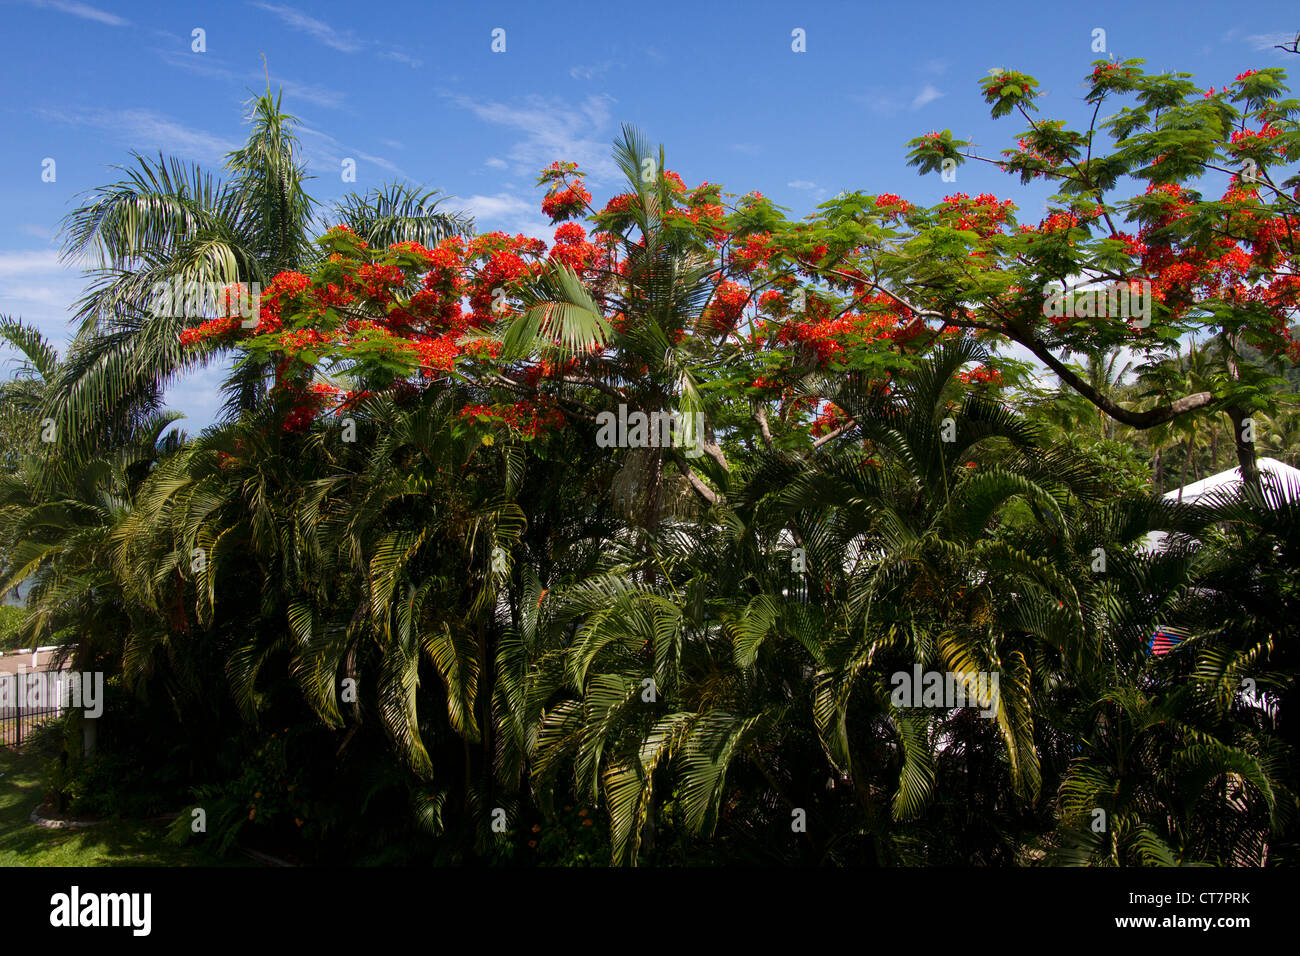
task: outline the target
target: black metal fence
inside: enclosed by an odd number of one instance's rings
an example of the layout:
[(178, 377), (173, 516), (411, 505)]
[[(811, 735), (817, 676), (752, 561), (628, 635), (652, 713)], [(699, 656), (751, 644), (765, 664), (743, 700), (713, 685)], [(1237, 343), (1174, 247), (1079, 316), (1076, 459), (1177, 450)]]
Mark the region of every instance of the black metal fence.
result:
[(61, 713), (67, 701), (61, 673), (57, 671), (28, 671), (16, 674), (0, 673), (0, 713), (0, 746), (18, 747), (39, 724)]

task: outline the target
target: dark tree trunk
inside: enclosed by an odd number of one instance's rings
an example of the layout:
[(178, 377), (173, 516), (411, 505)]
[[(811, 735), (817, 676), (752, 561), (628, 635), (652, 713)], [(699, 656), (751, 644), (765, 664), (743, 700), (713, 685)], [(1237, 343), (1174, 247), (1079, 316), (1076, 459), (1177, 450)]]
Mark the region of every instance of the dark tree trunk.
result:
[(1249, 428), (1251, 433), (1247, 435), (1249, 414), (1243, 409), (1236, 405), (1225, 408), (1232, 424), (1234, 444), (1244, 483), (1256, 485), (1260, 482), (1256, 459), (1253, 425)]

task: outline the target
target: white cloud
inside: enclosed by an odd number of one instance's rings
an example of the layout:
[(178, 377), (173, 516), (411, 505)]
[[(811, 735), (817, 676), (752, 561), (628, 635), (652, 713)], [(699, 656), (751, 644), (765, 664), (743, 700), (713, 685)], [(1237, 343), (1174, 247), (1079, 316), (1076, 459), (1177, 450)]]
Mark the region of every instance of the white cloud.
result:
[(291, 28), (307, 34), (330, 48), (343, 52), (356, 52), (362, 49), (365, 44), (349, 31), (339, 31), (328, 24), (292, 7), (255, 2), (251, 4), (273, 14)]
[(531, 174), (557, 160), (576, 162), (596, 182), (616, 180), (622, 175), (610, 156), (610, 144), (603, 136), (610, 124), (610, 105), (615, 101), (606, 94), (588, 95), (580, 104), (573, 105), (561, 100), (532, 95), (513, 105), (461, 95), (450, 96), (457, 105), (470, 111), (485, 122), (519, 131), (525, 136), (509, 150), (508, 157), (519, 174)]
[(399, 176), (405, 176), (405, 173), (395, 164), (385, 158), (357, 150), (356, 154), (359, 158)]
[(491, 157), (485, 161), (485, 165), (492, 168), (500, 169), (504, 169), (508, 167), (508, 163), (501, 159), (496, 157)]
[(915, 110), (944, 95), (931, 84), (926, 83), (918, 93), (910, 97), (905, 92), (892, 88), (870, 87), (864, 93), (851, 96), (852, 99), (862, 104), (871, 112), (883, 117), (891, 117), (907, 109)]
[(911, 108), (915, 110), (945, 95), (932, 85), (927, 83), (912, 101)]
[(577, 65), (570, 68), (569, 73), (572, 78), (578, 80), (589, 80), (608, 71), (612, 65), (612, 61), (605, 61), (599, 64), (587, 66)]
[(52, 9), (78, 17), (112, 26), (129, 26), (129, 21), (113, 14), (74, 0), (27, 0), (31, 5), (40, 8)]
[[(1268, 50), (1280, 45), (1290, 45), (1296, 41), (1298, 30), (1288, 32), (1280, 32), (1248, 35), (1244, 39), (1253, 49), (1259, 51)], [(1279, 53), (1284, 52), (1279, 49)]]
[(863, 94), (852, 95), (850, 98), (864, 105), (870, 112), (883, 116), (891, 116), (899, 112), (904, 107), (904, 101), (900, 99), (896, 92), (877, 87), (873, 87)]
[(65, 110), (38, 109), (36, 114), (59, 122), (107, 130), (132, 148), (143, 153), (159, 151), (218, 165), (224, 161), (225, 154), (238, 146), (235, 142), (207, 132), (187, 127), (151, 110), (143, 109), (88, 109), (78, 108)]
[[(74, 330), (69, 324), (74, 304), (84, 292), (86, 281), (81, 272), (81, 264), (66, 265), (60, 262), (58, 252), (48, 250), (0, 250), (0, 312), (36, 328), (61, 352), (65, 350)], [(5, 349), (0, 357), (11, 358), (11, 350)]]
[(0, 252), (0, 279), (6, 279), (18, 276), (29, 276), (59, 270), (58, 255), (56, 251), (40, 251), (8, 251)]
[(761, 147), (755, 144), (747, 143), (735, 143), (731, 145), (731, 149), (745, 155), (756, 155), (761, 152)]
[[(171, 65), (195, 74), (247, 85), (251, 84), (260, 85), (264, 80), (265, 74), (257, 70), (240, 73), (211, 63), (203, 58), (170, 50), (158, 51), (162, 60)], [(328, 108), (344, 108), (345, 93), (316, 84), (303, 83), (290, 79), (274, 78), (272, 83), (282, 89), (291, 100), (298, 99)]]
[(56, 231), (48, 227), (36, 224), (24, 224), (19, 228), (22, 233), (46, 240), (53, 240)]
[(169, 408), (183, 412), (187, 417), (177, 425), (192, 435), (196, 434), (204, 427), (214, 422), (224, 402), (220, 389), (223, 381), (231, 369), (234, 360), (228, 357), (213, 362), (207, 366), (191, 369), (180, 375), (170, 384), (165, 393), (165, 403)]
[(385, 158), (362, 151), (342, 143), (332, 136), (321, 131), (304, 125), (298, 128), (305, 142), (316, 139), (316, 143), (308, 152), (308, 165), (315, 169), (326, 170), (332, 176), (339, 174), (342, 160), (348, 158), (363, 160), (404, 178), (406, 173), (399, 167)]
[(63, 274), (76, 275), (87, 264), (83, 262), (68, 264), (61, 263), (57, 250), (9, 250), (0, 252), (0, 279), (25, 278)]
[(810, 193), (813, 200), (819, 202), (825, 199), (827, 195), (827, 190), (814, 182), (807, 180), (799, 179), (787, 182), (787, 187), (790, 188)]
[(315, 84), (308, 84), (286, 79), (279, 79), (272, 81), (282, 89), (289, 99), (298, 99), (328, 108), (342, 108), (344, 104), (345, 93)]
[(364, 50), (372, 50), (380, 57), (416, 68), (422, 65), (423, 61), (395, 48), (388, 48), (376, 42), (359, 37), (351, 30), (338, 29), (300, 9), (284, 5), (273, 4), (252, 0), (252, 5), (273, 14), (291, 29), (307, 34), (329, 48), (346, 53), (354, 53)]
[(504, 192), (500, 192), (493, 195), (475, 195), (457, 199), (451, 204), (474, 217), (476, 230), (480, 232), (499, 230), (512, 234), (522, 233), (549, 242), (553, 240), (554, 228), (540, 212), (540, 197), (535, 199)]
[[(241, 75), (229, 69), (215, 64), (206, 57), (196, 56), (190, 53), (182, 53), (176, 50), (159, 50), (158, 52), (162, 60), (170, 65), (175, 66), (196, 74), (230, 80), (238, 80)], [(247, 76), (254, 75), (250, 72)]]
[(390, 50), (379, 54), (384, 58), (408, 65), (415, 69), (421, 66), (423, 61), (396, 50)]

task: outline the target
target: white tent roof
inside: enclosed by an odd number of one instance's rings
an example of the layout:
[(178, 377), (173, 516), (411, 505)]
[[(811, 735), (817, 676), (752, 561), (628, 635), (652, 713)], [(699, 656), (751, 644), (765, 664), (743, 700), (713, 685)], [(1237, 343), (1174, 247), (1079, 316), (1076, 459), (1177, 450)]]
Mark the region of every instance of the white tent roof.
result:
[[(1167, 500), (1180, 500), (1187, 503), (1191, 503), (1211, 492), (1231, 489), (1242, 484), (1240, 467), (1236, 467), (1192, 483), (1182, 488), (1166, 493), (1163, 497)], [(1271, 458), (1260, 458), (1257, 462), (1257, 466), (1262, 476), (1266, 474), (1274, 477), (1289, 502), (1300, 496), (1300, 470)]]
[[(1212, 492), (1231, 491), (1242, 484), (1239, 466), (1166, 493), (1162, 498), (1166, 500), (1179, 501), (1189, 504)], [(1259, 458), (1256, 465), (1262, 476), (1270, 476), (1286, 500), (1290, 501), (1300, 497), (1300, 470), (1271, 458)], [(1168, 533), (1161, 531), (1153, 531), (1144, 536), (1138, 550), (1148, 552), (1161, 550)]]

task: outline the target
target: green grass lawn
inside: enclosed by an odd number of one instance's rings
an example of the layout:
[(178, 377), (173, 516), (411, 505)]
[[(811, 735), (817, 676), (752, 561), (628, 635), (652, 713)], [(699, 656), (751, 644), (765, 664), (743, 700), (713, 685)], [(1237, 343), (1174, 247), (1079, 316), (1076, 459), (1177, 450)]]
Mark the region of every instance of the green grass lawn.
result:
[(30, 813), (42, 800), (40, 757), (32, 753), (19, 754), (7, 749), (0, 749), (0, 866), (228, 866), (249, 865), (240, 857), (216, 858), (197, 848), (175, 846), (165, 841), (165, 823), (108, 823), (98, 827), (76, 830), (43, 828), (30, 822)]

